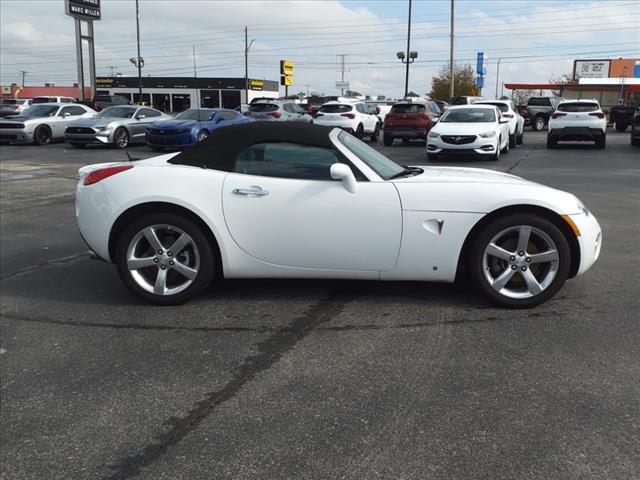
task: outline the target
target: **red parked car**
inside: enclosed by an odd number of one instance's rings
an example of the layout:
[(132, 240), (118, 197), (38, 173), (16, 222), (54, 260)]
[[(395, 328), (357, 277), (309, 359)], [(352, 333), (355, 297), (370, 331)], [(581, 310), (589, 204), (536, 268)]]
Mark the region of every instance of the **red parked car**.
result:
[(390, 111), (386, 116), (384, 120), (383, 140), (385, 146), (391, 146), (395, 138), (401, 138), (405, 144), (414, 139), (418, 139), (426, 142), (427, 134), (440, 117), (441, 113), (440, 107), (433, 101), (418, 101), (404, 100), (393, 105)]

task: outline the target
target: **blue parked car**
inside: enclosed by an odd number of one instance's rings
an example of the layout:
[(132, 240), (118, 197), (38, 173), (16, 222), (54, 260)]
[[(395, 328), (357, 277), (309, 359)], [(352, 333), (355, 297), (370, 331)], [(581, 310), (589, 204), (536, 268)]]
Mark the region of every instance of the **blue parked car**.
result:
[(162, 150), (166, 148), (182, 148), (189, 147), (207, 138), (213, 130), (226, 126), (252, 121), (238, 112), (229, 109), (209, 108), (202, 108), (200, 109), (189, 109), (182, 112), (173, 119), (156, 122), (146, 128), (146, 144), (154, 150)]

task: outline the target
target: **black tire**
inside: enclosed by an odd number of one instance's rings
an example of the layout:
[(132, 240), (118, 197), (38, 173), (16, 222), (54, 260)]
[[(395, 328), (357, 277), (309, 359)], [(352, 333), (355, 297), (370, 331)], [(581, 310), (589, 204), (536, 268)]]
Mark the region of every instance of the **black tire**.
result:
[(535, 117), (531, 123), (532, 130), (537, 131), (541, 131), (547, 128), (547, 121), (545, 117), (541, 115), (539, 115)]
[(502, 154), (508, 154), (509, 152), (510, 146), (510, 142), (508, 139), (505, 146), (501, 151)]
[(410, 139), (406, 138), (405, 138), (401, 140), (404, 145), (409, 145), (410, 143)]
[(363, 138), (363, 131), (364, 133), (363, 125), (361, 124), (359, 124), (356, 129), (355, 134), (356, 138), (361, 139)]
[(117, 148), (122, 149), (126, 148), (129, 144), (129, 133), (125, 128), (121, 127), (115, 131), (114, 136), (114, 143), (113, 145)]
[(629, 125), (625, 123), (617, 122), (615, 122), (615, 128), (617, 132), (625, 132)]
[(393, 142), (393, 137), (387, 135), (383, 135), (383, 142), (385, 146), (392, 146)]
[(546, 143), (547, 149), (555, 149), (557, 146), (557, 139), (548, 135), (547, 138), (547, 145)]
[(35, 144), (39, 146), (46, 145), (51, 143), (52, 137), (52, 133), (50, 128), (46, 125), (40, 125), (35, 129), (34, 134), (34, 140)]
[(70, 142), (70, 144), (73, 148), (77, 148), (82, 149), (80, 148), (85, 148), (87, 144), (86, 143), (82, 143)]
[(514, 131), (514, 133), (509, 135), (509, 148), (515, 148), (517, 144), (517, 135)]
[(635, 138), (631, 137), (631, 141), (630, 142), (631, 146), (639, 146), (640, 144), (640, 140)]
[[(472, 243), (466, 259), (471, 279), (478, 290), (494, 303), (504, 307), (513, 308), (530, 308), (540, 304), (552, 298), (560, 289), (568, 277), (571, 265), (571, 255), (569, 245), (566, 238), (560, 229), (552, 222), (540, 216), (529, 214), (511, 214), (500, 218), (497, 218), (485, 226)], [(525, 298), (514, 298), (505, 294), (504, 290), (513, 282), (516, 283), (508, 288), (513, 291), (519, 287), (525, 289), (525, 282), (519, 267), (515, 268), (512, 279), (499, 291), (493, 288), (487, 276), (495, 278), (489, 269), (502, 263), (505, 273), (509, 268), (510, 260), (504, 260), (494, 259), (495, 264), (491, 267), (487, 266), (487, 275), (485, 275), (485, 265), (484, 258), (485, 250), (493, 238), (502, 232), (511, 228), (517, 229), (518, 226), (531, 226), (545, 234), (553, 241), (557, 255), (557, 259), (555, 276), (541, 292)], [(541, 263), (536, 275), (544, 275), (546, 268), (552, 269)], [(522, 266), (529, 265), (530, 273), (534, 272), (532, 264), (524, 262)], [(535, 244), (529, 243), (527, 251), (535, 249)], [(513, 259), (517, 259), (519, 253), (515, 252)], [(526, 259), (527, 253), (519, 259)], [(504, 248), (510, 252), (513, 248)], [(514, 266), (520, 260), (514, 260)]]
[(499, 138), (497, 142), (496, 148), (496, 152), (492, 155), (488, 156), (489, 160), (494, 161), (499, 161), (501, 153), (500, 145), (501, 143), (501, 139)]
[(517, 145), (522, 145), (524, 141), (524, 128), (523, 130), (520, 134), (516, 136), (516, 141)]
[[(130, 224), (121, 234), (117, 241), (115, 252), (115, 261), (119, 275), (122, 281), (135, 295), (148, 302), (159, 305), (175, 305), (183, 303), (199, 293), (210, 284), (213, 278), (216, 264), (218, 260), (212, 250), (210, 242), (205, 233), (189, 219), (173, 213), (155, 213), (141, 217)], [(177, 293), (169, 295), (160, 295), (147, 291), (136, 282), (127, 266), (127, 251), (132, 240), (144, 229), (154, 225), (169, 226), (180, 229), (191, 237), (199, 255), (199, 267), (196, 275), (185, 289)], [(148, 274), (151, 278), (161, 270), (155, 266), (142, 268), (144, 274)], [(169, 266), (167, 276), (174, 272)], [(164, 261), (172, 258), (164, 256)], [(177, 259), (181, 250), (173, 259)], [(149, 256), (156, 254), (154, 250)], [(170, 245), (162, 244), (165, 248)], [(174, 277), (179, 274), (174, 273)]]
[(596, 138), (595, 143), (595, 147), (598, 149), (605, 149), (606, 145), (606, 135), (602, 135), (601, 137)]
[(204, 140), (208, 137), (209, 133), (205, 130), (201, 130), (197, 135), (197, 141), (198, 143)]
[(380, 128), (379, 124), (377, 123), (375, 127), (374, 131), (370, 136), (370, 141), (373, 142), (377, 142)]

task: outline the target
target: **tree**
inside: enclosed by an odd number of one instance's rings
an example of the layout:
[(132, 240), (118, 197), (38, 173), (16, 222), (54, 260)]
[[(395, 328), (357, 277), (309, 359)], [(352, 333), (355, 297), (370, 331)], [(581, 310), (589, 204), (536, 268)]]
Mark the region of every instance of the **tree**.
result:
[[(455, 68), (454, 85), (454, 96), (475, 95), (479, 95), (479, 90), (475, 83), (475, 72), (471, 65), (467, 65), (461, 68)], [(450, 86), (450, 70), (448, 65), (442, 68), (432, 79), (432, 89), (429, 95), (433, 100), (441, 100), (448, 101), (450, 96), (449, 94)]]
[[(567, 73), (564, 73), (558, 76), (553, 73), (549, 79), (549, 83), (563, 85), (567, 85), (571, 83), (574, 83), (573, 76), (571, 72)], [(561, 90), (552, 90), (551, 93), (555, 96), (561, 96)]]
[(349, 97), (358, 97), (362, 95), (360, 92), (349, 90), (348, 89), (345, 93), (346, 96)]
[(409, 97), (420, 97), (420, 95), (412, 91), (409, 91), (406, 96)]

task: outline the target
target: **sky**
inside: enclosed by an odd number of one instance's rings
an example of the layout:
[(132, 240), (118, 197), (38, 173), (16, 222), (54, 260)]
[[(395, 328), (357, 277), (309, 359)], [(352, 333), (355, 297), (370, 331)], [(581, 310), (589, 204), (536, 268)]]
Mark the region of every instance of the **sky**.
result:
[[(398, 97), (404, 94), (405, 68), (395, 53), (406, 50), (409, 0), (377, 1), (274, 1), (140, 0), (141, 45), (145, 76), (193, 76), (194, 49), (198, 77), (244, 77), (244, 27), (248, 27), (248, 39), (254, 40), (249, 53), (249, 77), (278, 81), (280, 59), (294, 61), (294, 85), (289, 92), (309, 91), (336, 94), (335, 82), (341, 78), (336, 55), (347, 54), (346, 78), (351, 89), (365, 94)], [(483, 95), (491, 97), (495, 94), (497, 62), (500, 58), (499, 86), (504, 82), (547, 82), (551, 76), (571, 72), (574, 59), (640, 58), (640, 0), (583, 1), (579, 0), (505, 1), (455, 0), (455, 65), (475, 64), (477, 51), (483, 51), (488, 60)], [(0, 0), (0, 84), (20, 83), (25, 69), (26, 85), (42, 85), (45, 81), (69, 86), (77, 81), (73, 18), (64, 15), (64, 0)], [(411, 51), (418, 51), (418, 60), (410, 66), (409, 89), (422, 94), (429, 93), (432, 76), (449, 60), (450, 0), (412, 1)], [(97, 75), (106, 77), (112, 71), (135, 77), (138, 72), (128, 59), (136, 56), (135, 0), (102, 0), (102, 19), (95, 22)]]

